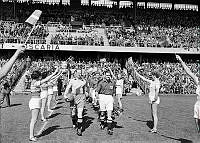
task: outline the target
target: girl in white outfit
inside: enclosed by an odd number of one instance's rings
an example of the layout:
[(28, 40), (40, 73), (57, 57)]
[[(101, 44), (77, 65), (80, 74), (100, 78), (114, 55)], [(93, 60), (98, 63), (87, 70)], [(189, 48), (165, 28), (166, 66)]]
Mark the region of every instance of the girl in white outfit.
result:
[(51, 110), (51, 106), (50, 108), (52, 98), (53, 96), (53, 84), (50, 80), (48, 83), (48, 95), (47, 108), (49, 112), (53, 112), (53, 110)]
[(58, 85), (57, 87), (58, 84), (57, 79), (59, 78), (56, 78), (53, 82), (53, 99), (56, 105), (57, 103), (57, 98), (56, 100), (58, 93)]
[(57, 73), (58, 69), (56, 69), (56, 71), (51, 75), (42, 80), (41, 79), (41, 73), (38, 71), (33, 71), (33, 73), (31, 75), (32, 80), (31, 85), (31, 98), (29, 102), (29, 107), (31, 111), (32, 117), (31, 116), (30, 129), (30, 134), (29, 139), (30, 141), (34, 141), (36, 142), (37, 140), (35, 136), (34, 138), (34, 132), (35, 124), (37, 121), (38, 116), (41, 106), (41, 102), (40, 91), (41, 91), (40, 87), (41, 85), (49, 80)]
[[(45, 108), (48, 95), (48, 86), (47, 82), (44, 82), (41, 86), (41, 91), (40, 95), (41, 99), (41, 120), (45, 122), (46, 120), (46, 118), (44, 116), (44, 112)], [(46, 78), (47, 76), (47, 72), (43, 72), (42, 75), (42, 79)]]
[(160, 102), (160, 99), (158, 95), (160, 87), (159, 74), (156, 72), (152, 72), (152, 76), (153, 80), (150, 80), (141, 75), (135, 70), (136, 76), (140, 77), (140, 78), (149, 83), (150, 83), (149, 91), (150, 89), (149, 96), (149, 102), (151, 106), (151, 111), (152, 119), (154, 124), (153, 129), (150, 130), (150, 132), (155, 133), (157, 133), (157, 126), (158, 122), (157, 111), (157, 107)]
[(182, 60), (180, 56), (178, 55), (176, 55), (177, 60), (180, 62), (183, 67), (183, 68), (188, 75), (193, 79), (196, 86), (197, 101), (196, 102), (194, 106), (194, 114), (195, 122), (197, 129), (198, 133), (200, 133), (200, 76), (198, 77), (193, 73), (192, 72)]
[(120, 72), (117, 76), (116, 85), (116, 94), (119, 106), (120, 110), (123, 111), (121, 100), (123, 92), (123, 87), (124, 79), (123, 81), (122, 77)]
[(51, 111), (51, 101), (54, 94), (53, 90), (54, 84), (54, 80), (58, 80), (57, 79), (62, 73), (62, 71), (60, 71), (56, 76), (52, 77), (52, 78), (48, 83), (48, 93), (47, 108), (50, 113), (54, 112), (53, 111), (52, 109)]

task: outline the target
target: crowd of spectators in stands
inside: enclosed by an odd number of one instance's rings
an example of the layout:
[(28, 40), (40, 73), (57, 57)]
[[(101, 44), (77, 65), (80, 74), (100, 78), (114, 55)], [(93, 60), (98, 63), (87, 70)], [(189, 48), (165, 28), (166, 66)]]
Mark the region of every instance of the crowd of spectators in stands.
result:
[(151, 8), (145, 9), (137, 6), (136, 14), (136, 18), (134, 18), (135, 13), (133, 8), (121, 8), (119, 9), (115, 8), (111, 8), (104, 6), (99, 6), (93, 5), (90, 7), (86, 5), (82, 6), (79, 8), (74, 8), (69, 5), (61, 5), (55, 4), (39, 3), (23, 2), (19, 2), (15, 3), (15, 12), (14, 11), (14, 7), (13, 2), (1, 2), (2, 7), (1, 20), (13, 20), (13, 14), (15, 13), (15, 17), (17, 22), (24, 22), (29, 15), (36, 9), (40, 9), (43, 13), (41, 19), (43, 23), (47, 23), (48, 21), (61, 22), (67, 24), (71, 21), (73, 16), (73, 21), (81, 21), (88, 25), (92, 23), (99, 25), (103, 23), (108, 26), (113, 25), (120, 25), (124, 24), (127, 26), (133, 25), (133, 23), (137, 24), (141, 24), (145, 23), (146, 25), (167, 27), (170, 26), (174, 26), (178, 27), (179, 26), (190, 27), (199, 26), (199, 16), (198, 12), (194, 11), (184, 10), (177, 10), (159, 9)]
[[(26, 38), (27, 38), (28, 34), (31, 30), (32, 27), (29, 26), (23, 23), (16, 23), (13, 21), (0, 21), (0, 36), (1, 42), (4, 42), (3, 40), (7, 40), (5, 42), (10, 43), (21, 43), (25, 42)], [(29, 39), (36, 39), (41, 40), (48, 36), (49, 33), (45, 26), (41, 24), (37, 24), (34, 29), (31, 35), (31, 38)]]
[(99, 46), (103, 46), (104, 44), (103, 38), (102, 36), (100, 37), (96, 34), (90, 34), (75, 36), (73, 36), (67, 33), (63, 34), (56, 34), (53, 38), (52, 36), (51, 43), (52, 44), (69, 45), (82, 45)]
[(200, 45), (199, 38), (199, 28), (195, 27), (190, 28), (182, 27), (177, 27), (179, 28), (173, 27), (167, 28), (163, 27), (155, 26), (157, 27), (150, 26), (146, 28), (142, 27), (143, 26), (139, 26), (135, 28), (130, 28), (126, 29), (122, 27), (113, 27), (107, 28), (107, 35), (111, 46), (117, 46), (138, 47), (161, 47), (163, 46), (161, 43), (168, 38), (169, 40), (169, 44), (164, 47), (168, 47), (179, 48), (191, 49), (196, 48), (199, 52), (199, 43)]
[[(182, 48), (189, 49), (194, 48), (199, 50), (199, 28), (200, 20), (198, 12), (194, 11), (184, 10), (178, 10), (150, 9), (144, 9), (138, 6), (136, 16), (134, 19), (134, 12), (133, 8), (121, 8), (119, 9), (102, 6), (98, 6), (92, 5), (91, 7), (87, 6), (82, 6), (78, 9), (73, 8), (68, 5), (48, 4), (40, 3), (20, 2), (22, 3), (17, 2), (15, 8), (15, 21), (24, 22), (28, 16), (32, 13), (32, 11), (38, 8), (43, 11), (41, 18), (42, 23), (47, 23), (48, 21), (59, 22), (66, 24), (73, 23), (73, 21), (80, 21), (86, 25), (91, 25), (116, 26), (120, 26), (123, 28), (107, 28), (107, 34), (109, 42), (111, 46), (120, 46), (155, 47), (159, 47), (163, 46), (160, 42), (166, 35), (170, 42), (171, 41), (167, 47)], [(93, 45), (103, 45), (101, 36), (99, 39), (95, 36), (72, 37), (67, 34), (63, 35), (58, 34), (51, 39), (51, 43), (58, 44), (64, 44), (68, 45), (70, 44)], [(21, 41), (22, 35), (27, 36), (23, 33), (28, 30), (26, 30), (24, 24), (8, 24), (4, 25), (0, 24), (0, 37), (14, 37)], [(10, 2), (2, 2), (2, 9), (1, 20), (9, 20), (9, 17), (12, 17), (13, 11), (14, 10)], [(45, 39), (48, 35), (47, 28), (40, 24), (34, 31), (32, 35), (36, 38)], [(122, 27), (129, 27), (133, 25), (131, 28), (127, 29)], [(11, 40), (8, 42), (15, 42), (17, 41)], [(41, 43), (43, 44), (46, 42), (42, 41)], [(61, 27), (60, 31), (63, 31)]]
[[(162, 40), (166, 40), (165, 37), (169, 38), (169, 45), (166, 45), (166, 47), (181, 48), (188, 49), (186, 50), (195, 49), (200, 50), (199, 47), (200, 42), (199, 37), (199, 28), (197, 27), (185, 28), (187, 27), (172, 27), (168, 28), (156, 26), (157, 27), (149, 26), (139, 25), (135, 27), (131, 26), (132, 27), (114, 26), (116, 27), (111, 26), (106, 28), (106, 33), (110, 46), (116, 46), (139, 47), (162, 47), (161, 42)], [(51, 38), (51, 44), (72, 45), (84, 45), (103, 46), (104, 42), (103, 37), (98, 35), (92, 28), (87, 28), (89, 29), (82, 28), (82, 30), (75, 30), (75, 32), (80, 31), (85, 34), (81, 36), (72, 36), (71, 31), (73, 34), (72, 28), (71, 30), (65, 26), (62, 26), (65, 28), (59, 28), (56, 35)], [(18, 24), (1, 21), (0, 26), (0, 32), (1, 30), (0, 37), (2, 44), (4, 39), (8, 43), (22, 43), (27, 36), (27, 30), (24, 24)], [(36, 44), (44, 44), (46, 43), (45, 39), (49, 34), (47, 30), (48, 28), (41, 24), (35, 27), (37, 28), (33, 32), (29, 43)]]
[[(194, 94), (195, 92), (195, 87), (192, 80), (186, 74), (181, 66), (178, 62), (160, 61), (155, 62), (151, 60), (148, 61), (148, 57), (145, 61), (145, 59), (140, 63), (136, 58), (134, 64), (138, 72), (148, 78), (151, 79), (151, 72), (157, 70), (160, 75), (161, 86), (160, 93), (169, 94)], [(85, 59), (75, 61), (75, 60), (69, 64), (64, 60), (46, 60), (36, 59), (38, 60), (32, 62), (32, 66), (29, 70), (29, 72), (36, 68), (49, 71), (54, 67), (54, 65), (60, 64), (62, 69), (63, 69), (67, 70), (63, 73), (66, 75), (69, 68), (72, 74), (73, 70), (77, 69), (81, 70), (83, 75), (85, 76), (89, 76), (88, 73), (92, 73), (93, 72), (98, 71), (101, 73), (104, 71), (99, 70), (102, 65), (103, 64), (99, 61), (93, 61), (87, 60), (89, 61), (83, 60)], [(126, 71), (125, 66), (124, 68), (117, 62), (110, 62), (108, 61), (103, 63), (104, 67), (103, 70), (106, 70), (106, 67), (110, 66), (113, 72), (117, 77), (117, 74), (121, 72), (127, 86), (125, 87), (133, 87), (133, 84), (140, 82), (135, 80), (134, 80), (133, 76), (130, 80), (129, 71), (125, 72), (123, 71)], [(191, 69), (193, 73), (198, 73), (198, 63), (194, 61), (187, 61), (187, 66)], [(66, 77), (63, 77), (63, 86), (67, 84), (67, 80)], [(148, 85), (147, 88), (149, 88)]]

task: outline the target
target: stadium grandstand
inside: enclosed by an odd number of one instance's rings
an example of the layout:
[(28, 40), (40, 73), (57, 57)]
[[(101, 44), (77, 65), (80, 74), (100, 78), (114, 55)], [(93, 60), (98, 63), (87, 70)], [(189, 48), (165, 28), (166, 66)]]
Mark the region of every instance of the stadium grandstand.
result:
[[(194, 117), (199, 126), (196, 133), (193, 117), (193, 108), (194, 102), (197, 97), (198, 111), (200, 107), (200, 88), (199, 83), (200, 63), (200, 0), (0, 0), (0, 71), (3, 71), (10, 61), (9, 73), (0, 80), (0, 102), (0, 113), (1, 134), (0, 143), (26, 143), (30, 141), (37, 141), (36, 136), (42, 142), (69, 143), (120, 142), (153, 142), (200, 143), (200, 112), (194, 111), (199, 117)], [(115, 135), (111, 137), (105, 136), (102, 125), (103, 120), (108, 128), (113, 125)], [(110, 96), (112, 100), (108, 101), (106, 96), (105, 109), (110, 105), (110, 110), (100, 109), (100, 99), (102, 95)], [(156, 124), (157, 106), (162, 99), (159, 107), (159, 129), (152, 130)], [(31, 25), (27, 20), (30, 17), (38, 23)], [(39, 16), (32, 15), (37, 9), (43, 13)], [(76, 127), (77, 133), (80, 138), (73, 134)], [(41, 117), (39, 121), (37, 117), (41, 111)], [(10, 106), (9, 95), (13, 100)], [(3, 106), (5, 98), (8, 105)], [(36, 122), (42, 127), (35, 127)], [(76, 102), (77, 95), (81, 98)], [(73, 109), (77, 115), (72, 115)], [(102, 118), (107, 111), (107, 117)], [(117, 85), (120, 90), (116, 93)], [(70, 90), (76, 93), (68, 93)], [(148, 120), (152, 115), (152, 121)], [(116, 81), (121, 82), (118, 86)], [(73, 88), (75, 84), (79, 85)]]

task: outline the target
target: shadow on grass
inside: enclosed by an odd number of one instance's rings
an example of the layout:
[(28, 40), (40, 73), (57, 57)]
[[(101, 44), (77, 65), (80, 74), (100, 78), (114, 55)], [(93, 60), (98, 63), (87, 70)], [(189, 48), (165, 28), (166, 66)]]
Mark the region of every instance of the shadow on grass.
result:
[(83, 121), (82, 132), (84, 132), (93, 122), (93, 121), (95, 118), (87, 116), (84, 116)]
[(50, 119), (55, 117), (61, 114), (62, 113), (57, 113), (53, 114), (46, 119)]
[(22, 105), (21, 103), (17, 104), (11, 104), (10, 107), (12, 107)]
[(133, 120), (141, 122), (146, 122), (146, 125), (151, 129), (152, 129), (154, 125), (153, 121), (149, 120), (145, 121), (146, 120), (133, 119), (132, 117)]
[(58, 102), (57, 105), (60, 104), (66, 103), (62, 101), (60, 102)]
[(153, 121), (148, 120), (147, 122), (146, 120), (146, 125), (151, 129), (153, 129), (154, 124)]
[(54, 126), (52, 126), (43, 131), (42, 134), (41, 133), (38, 137), (37, 135), (38, 138), (44, 136), (48, 135), (54, 131), (59, 129), (60, 126), (58, 125)]
[[(166, 138), (174, 140), (179, 141), (182, 143), (194, 143), (190, 140), (189, 140), (181, 138), (177, 139), (178, 138), (171, 137), (158, 133), (158, 135), (159, 135)], [(145, 120), (133, 119), (132, 117), (128, 117), (131, 118), (136, 121), (142, 122), (146, 122), (146, 125), (151, 129), (153, 128), (153, 121), (148, 120), (146, 121)]]
[(44, 136), (48, 135), (57, 130), (64, 129), (68, 129), (73, 127), (64, 127), (62, 128), (58, 125), (54, 125), (56, 126), (52, 126), (43, 131), (42, 134), (41, 134), (37, 136), (38, 138)]
[(59, 115), (70, 115), (71, 117), (71, 113), (62, 113)]
[(62, 106), (58, 106), (53, 109), (54, 110), (56, 110), (62, 108)]
[(119, 126), (116, 124), (118, 123), (113, 121), (113, 128), (124, 128), (123, 126)]
[(194, 143), (190, 140), (185, 139), (181, 138), (177, 139), (178, 138), (171, 137), (158, 133), (159, 135), (166, 138), (171, 139), (178, 141), (180, 141), (182, 143)]
[(83, 111), (82, 116), (88, 115), (87, 114), (87, 112), (85, 111)]
[(56, 100), (60, 101), (58, 100), (63, 100), (63, 98), (59, 98)]
[(0, 108), (2, 108), (13, 107), (23, 105), (21, 103), (19, 104), (12, 104), (9, 106), (4, 106)]

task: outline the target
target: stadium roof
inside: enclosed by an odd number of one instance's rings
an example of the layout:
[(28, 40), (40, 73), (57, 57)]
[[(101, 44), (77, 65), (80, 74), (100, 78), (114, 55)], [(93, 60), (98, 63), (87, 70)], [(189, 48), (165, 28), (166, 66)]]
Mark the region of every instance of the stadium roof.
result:
[[(145, 1), (149, 2), (153, 2), (166, 3), (173, 3), (171, 2), (178, 4), (200, 4), (200, 0), (136, 0), (139, 2), (145, 2)], [(119, 0), (122, 1), (129, 1), (127, 0)], [(119, 1), (117, 0), (111, 0), (114, 1)], [(132, 1), (134, 0), (129, 0)]]

